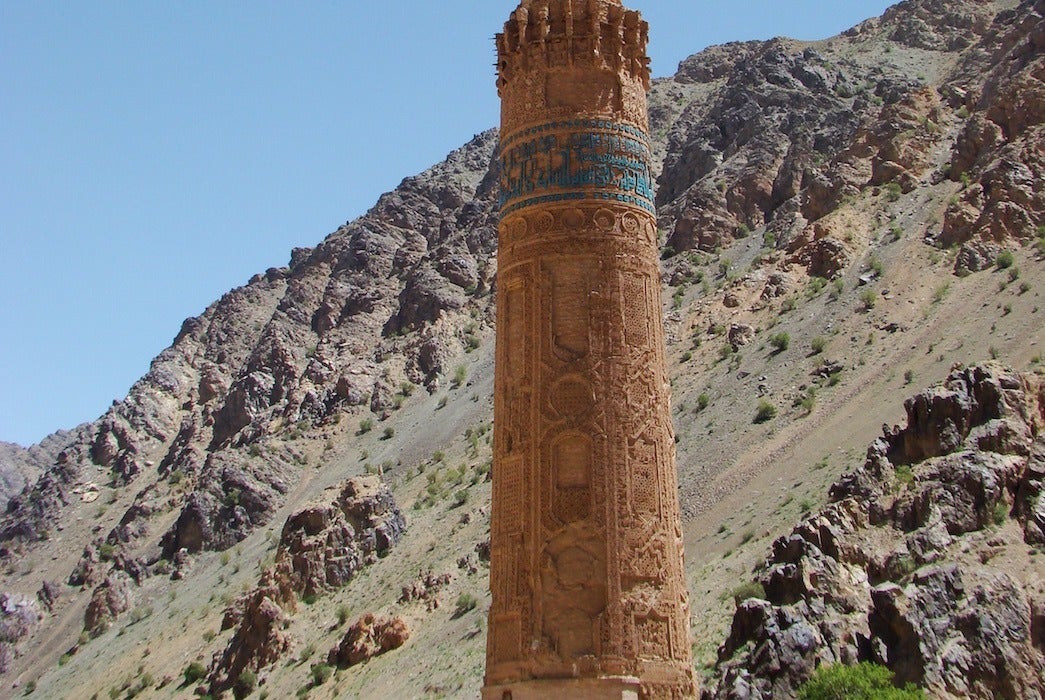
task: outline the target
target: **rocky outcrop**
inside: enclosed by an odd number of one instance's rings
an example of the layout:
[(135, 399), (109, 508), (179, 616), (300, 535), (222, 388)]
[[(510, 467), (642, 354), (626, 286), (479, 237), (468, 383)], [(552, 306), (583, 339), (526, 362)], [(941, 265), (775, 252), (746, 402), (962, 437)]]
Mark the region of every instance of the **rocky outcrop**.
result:
[(439, 594), (452, 580), (452, 573), (436, 573), (431, 570), (423, 572), (419, 572), (415, 580), (408, 585), (402, 587), (401, 594), (399, 598), (399, 603), (422, 602), (425, 606), (426, 610), (430, 612), (440, 606)]
[(36, 601), (18, 595), (6, 593), (0, 593), (0, 674), (6, 673), (18, 652), (19, 644), (35, 630), (43, 617)]
[(284, 525), (276, 561), (286, 561), (290, 567), (293, 589), (304, 597), (344, 586), (360, 568), (388, 552), (401, 538), (405, 529), (405, 521), (388, 487), (375, 475), (348, 480), (343, 486), (334, 502), (309, 506), (291, 516)]
[(1033, 239), (1045, 221), (1045, 196), (1038, 185), (1045, 174), (1045, 130), (1042, 126), (1045, 108), (1045, 7), (1041, 2), (1023, 2), (1019, 9), (997, 15), (976, 51), (965, 55), (959, 70), (943, 90), (955, 107), (968, 115), (953, 147), (949, 178), (964, 185), (962, 191), (951, 201), (936, 239), (940, 246), (962, 245), (962, 254), (955, 263), (958, 272), (976, 271), (987, 266), (978, 264), (976, 252), (987, 246), (991, 264), (999, 246)]
[(130, 610), (133, 602), (133, 582), (129, 576), (121, 572), (114, 572), (106, 577), (103, 583), (95, 589), (84, 615), (84, 630), (94, 637), (104, 632), (122, 614)]
[(290, 650), (293, 640), (284, 630), (285, 624), (296, 609), (296, 595), (290, 584), (290, 573), (285, 563), (280, 563), (265, 572), (256, 588), (243, 596), (227, 609), (222, 625), (223, 630), (235, 627), (236, 632), (222, 653), (215, 657), (209, 676), (211, 692), (218, 693), (231, 688), (245, 670), (255, 671), (275, 663)]
[(409, 625), (400, 617), (380, 617), (368, 612), (352, 624), (340, 643), (328, 653), (328, 664), (347, 667), (361, 663), (381, 654), (397, 649), (405, 644), (410, 636)]
[[(273, 566), (264, 572), (257, 587), (241, 597), (226, 609), (222, 629), (237, 628), (223, 653), (215, 659), (210, 675), (212, 693), (229, 689), (244, 670), (257, 671), (276, 662), (290, 649), (292, 641), (283, 630), (284, 624), (296, 610), (298, 599), (312, 597), (343, 586), (364, 566), (373, 562), (398, 542), (405, 530), (405, 521), (388, 487), (376, 475), (350, 479), (341, 486), (332, 502), (309, 505), (290, 516), (284, 526)], [(375, 639), (380, 649), (386, 643), (379, 629), (375, 637), (360, 637), (357, 643), (368, 650)]]
[(74, 440), (74, 431), (62, 430), (48, 436), (39, 443), (28, 448), (15, 444), (0, 441), (0, 508), (5, 506), (10, 497), (20, 492), (25, 486), (34, 482), (42, 472), (55, 463), (58, 453)]
[(758, 577), (766, 596), (739, 602), (728, 639), (720, 649), (715, 681), (705, 690), (704, 698), (789, 698), (818, 665), (871, 661), (889, 666), (901, 683), (916, 683), (937, 697), (1016, 698), (1040, 697), (1045, 691), (1045, 649), (1040, 631), (1045, 607), (1044, 565), (1035, 557), (1045, 546), (1041, 528), (1045, 482), (1045, 383), (1038, 375), (1018, 375), (995, 364), (954, 370), (946, 382), (906, 401), (907, 426), (890, 428), (869, 449), (866, 464), (831, 487), (831, 505), (776, 542)]
[[(227, 450), (209, 455), (199, 474), (200, 486), (189, 494), (176, 522), (163, 536), (162, 545), (165, 558), (171, 559), (177, 551), (197, 552), (203, 549), (223, 550), (240, 541), (258, 526), (267, 523), (289, 489), (293, 467), (289, 461), (272, 454), (263, 460), (256, 460), (241, 451)], [(130, 518), (132, 522), (142, 518)]]

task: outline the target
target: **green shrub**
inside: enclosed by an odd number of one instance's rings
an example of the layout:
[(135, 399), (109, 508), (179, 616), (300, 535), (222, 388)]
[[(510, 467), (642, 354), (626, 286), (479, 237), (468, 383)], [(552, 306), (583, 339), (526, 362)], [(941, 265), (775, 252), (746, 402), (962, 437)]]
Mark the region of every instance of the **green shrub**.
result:
[(334, 670), (332, 666), (322, 663), (316, 664), (311, 667), (311, 674), (313, 685), (318, 686), (326, 682), (333, 674)]
[(828, 280), (822, 277), (814, 276), (809, 281), (806, 292), (809, 298), (813, 298), (822, 292), (826, 287), (828, 283)]
[(390, 439), (395, 435), (395, 430), (392, 426), (388, 426), (384, 428), (381, 439), (386, 440)]
[(883, 187), (887, 201), (896, 202), (900, 197), (902, 193), (902, 188), (898, 183), (890, 182)]
[(706, 409), (710, 402), (710, 397), (707, 392), (703, 392), (698, 396), (697, 403), (697, 407), (698, 411), (702, 411)]
[(860, 300), (862, 303), (865, 310), (869, 310), (874, 308), (877, 300), (877, 295), (873, 289), (867, 289), (862, 292), (860, 296)]
[(996, 261), (996, 267), (999, 269), (1006, 269), (1012, 267), (1015, 261), (1013, 253), (1011, 251), (1005, 250), (998, 254)]
[(257, 688), (257, 675), (249, 669), (244, 669), (233, 686), (233, 693), (237, 700), (248, 696)]
[(193, 661), (187, 666), (183, 672), (183, 674), (185, 685), (190, 685), (200, 680), (206, 676), (206, 669), (200, 661)]
[(831, 299), (835, 300), (839, 298), (845, 289), (845, 283), (843, 279), (840, 278), (833, 280), (829, 294)]
[(455, 606), (454, 617), (459, 617), (472, 610), (478, 606), (478, 599), (470, 593), (464, 592), (458, 596)]
[(462, 386), (465, 382), (467, 375), (467, 368), (463, 365), (458, 365), (455, 370), (454, 376), (450, 385), (454, 388)]
[(730, 595), (738, 606), (744, 601), (751, 598), (755, 598), (764, 599), (766, 594), (765, 590), (762, 584), (757, 582), (747, 582), (739, 585), (730, 591)]
[(368, 417), (361, 420), (359, 424), (359, 434), (364, 434), (368, 432), (372, 429), (373, 425), (373, 419)]
[(826, 347), (827, 343), (827, 339), (822, 336), (817, 336), (812, 339), (810, 344), (811, 348), (812, 354), (821, 354)]
[(770, 345), (774, 347), (779, 352), (781, 352), (788, 349), (790, 341), (790, 337), (788, 333), (784, 332), (780, 332), (770, 337), (769, 340)]
[(901, 465), (895, 468), (895, 475), (898, 481), (906, 487), (911, 487), (915, 482), (915, 477), (913, 471), (909, 465)]
[(798, 700), (922, 700), (925, 696), (921, 689), (909, 684), (904, 689), (896, 688), (893, 684), (893, 673), (886, 667), (866, 662), (852, 666), (838, 664), (820, 667), (811, 678), (798, 688)]
[(763, 399), (759, 401), (753, 421), (755, 423), (763, 423), (772, 419), (776, 416), (777, 410), (775, 406)]

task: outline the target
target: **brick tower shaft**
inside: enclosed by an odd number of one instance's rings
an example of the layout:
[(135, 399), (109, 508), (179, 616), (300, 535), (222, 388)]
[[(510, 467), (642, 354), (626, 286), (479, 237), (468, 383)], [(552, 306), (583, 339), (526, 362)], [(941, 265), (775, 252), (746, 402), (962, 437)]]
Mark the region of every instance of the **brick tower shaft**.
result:
[(490, 609), (484, 700), (527, 700), (531, 698), (686, 698), (695, 696), (668, 382), (666, 372), (646, 95), (649, 87), (646, 22), (614, 0), (523, 0), (498, 36), (498, 89), (502, 100), (495, 417)]

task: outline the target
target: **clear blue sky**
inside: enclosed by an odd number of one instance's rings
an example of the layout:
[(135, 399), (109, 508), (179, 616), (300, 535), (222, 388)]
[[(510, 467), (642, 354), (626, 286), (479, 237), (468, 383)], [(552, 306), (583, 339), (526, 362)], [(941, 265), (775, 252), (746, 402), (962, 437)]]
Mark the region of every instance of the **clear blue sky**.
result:
[[(292, 247), (314, 245), (345, 221), (364, 213), (378, 196), (497, 122), (492, 40), (515, 3), (480, 0), (341, 2), (64, 1), (3, 0), (0, 11), (0, 439), (30, 445), (52, 431), (95, 419), (147, 371), (150, 360), (171, 342), (184, 318), (197, 315), (224, 292), (266, 268), (286, 264)], [(802, 39), (825, 38), (881, 12), (891, 3), (883, 1), (741, 0), (730, 2), (630, 1), (652, 24), (650, 52), (655, 76), (671, 75), (681, 59), (711, 44), (784, 35)]]

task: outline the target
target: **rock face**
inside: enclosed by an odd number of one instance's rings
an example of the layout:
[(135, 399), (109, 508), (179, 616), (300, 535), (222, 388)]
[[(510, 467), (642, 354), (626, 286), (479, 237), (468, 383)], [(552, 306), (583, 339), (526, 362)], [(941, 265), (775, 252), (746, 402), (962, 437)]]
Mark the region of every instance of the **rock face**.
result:
[(363, 567), (389, 551), (401, 538), (405, 529), (405, 521), (388, 487), (376, 475), (350, 479), (341, 486), (333, 502), (307, 506), (289, 517), (284, 526), (273, 566), (264, 572), (258, 586), (234, 602), (225, 612), (222, 629), (235, 627), (236, 631), (222, 654), (216, 658), (210, 676), (212, 693), (229, 689), (246, 669), (257, 671), (276, 662), (290, 649), (292, 641), (283, 630), (284, 624), (296, 609), (298, 599), (343, 587)]
[(7, 672), (17, 653), (20, 642), (34, 631), (43, 617), (36, 601), (16, 595), (5, 593), (0, 593), (0, 673)]
[(313, 595), (325, 590), (340, 588), (348, 582), (358, 569), (388, 552), (401, 538), (405, 529), (405, 521), (388, 487), (376, 475), (349, 480), (342, 488), (336, 501), (330, 504), (310, 506), (292, 515), (283, 528), (277, 561), (287, 561), (293, 574), (293, 589), (302, 595)]
[(211, 692), (218, 693), (231, 688), (245, 670), (257, 670), (275, 663), (289, 651), (292, 645), (292, 639), (284, 630), (285, 624), (296, 608), (296, 594), (289, 584), (289, 572), (284, 563), (264, 572), (257, 587), (237, 600), (226, 612), (221, 629), (236, 627), (236, 632), (222, 653), (215, 658), (209, 677)]
[(978, 50), (966, 53), (953, 80), (945, 85), (943, 92), (951, 103), (970, 114), (952, 149), (952, 164), (949, 177), (966, 185), (958, 196), (950, 203), (937, 239), (941, 245), (962, 245), (962, 253), (956, 262), (957, 270), (972, 271), (985, 267), (977, 261), (986, 246), (995, 248), (1009, 240), (1029, 240), (1037, 235), (1037, 230), (1044, 222), (1045, 196), (1038, 185), (1045, 170), (1045, 133), (1041, 127), (1045, 111), (1045, 91), (1042, 87), (1042, 75), (1045, 70), (1045, 6), (1040, 2), (1023, 2), (1019, 9), (1001, 13), (989, 24), (978, 7), (969, 13), (977, 19), (960, 23), (974, 31), (985, 28)]
[(1039, 375), (1018, 375), (995, 364), (955, 370), (945, 383), (906, 401), (907, 425), (890, 429), (869, 448), (866, 464), (831, 487), (831, 505), (776, 542), (758, 577), (766, 599), (751, 598), (739, 603), (728, 639), (720, 649), (715, 683), (705, 691), (704, 698), (788, 698), (819, 664), (874, 662), (889, 666), (901, 683), (914, 682), (938, 697), (1031, 698), (1045, 695), (1045, 646), (1042, 635), (1045, 606), (1045, 542), (1041, 530), (1045, 483), (1045, 383)]
[(58, 453), (70, 442), (72, 433), (68, 431), (58, 431), (37, 444), (27, 448), (12, 443), (0, 442), (0, 507), (5, 506), (9, 498), (19, 492), (28, 484), (32, 484), (40, 475), (54, 463)]
[(338, 646), (330, 650), (328, 657), (328, 664), (344, 667), (355, 665), (403, 646), (410, 637), (410, 630), (406, 622), (400, 617), (378, 617), (371, 613), (367, 613), (351, 625), (348, 631)]
[(84, 630), (93, 636), (100, 634), (109, 628), (113, 621), (122, 614), (130, 610), (133, 600), (132, 581), (128, 575), (118, 572), (107, 577), (102, 584), (95, 589), (84, 615)]

